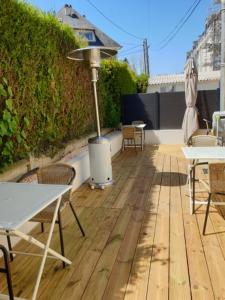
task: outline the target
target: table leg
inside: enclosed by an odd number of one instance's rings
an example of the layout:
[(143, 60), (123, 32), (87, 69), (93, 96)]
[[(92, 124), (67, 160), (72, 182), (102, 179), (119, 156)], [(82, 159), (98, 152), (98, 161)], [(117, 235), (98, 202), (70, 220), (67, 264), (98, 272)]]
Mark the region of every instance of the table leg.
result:
[[(21, 238), (30, 243), (35, 245), (41, 249), (45, 249), (46, 245), (39, 241), (34, 238), (33, 237), (26, 234), (17, 230), (16, 230), (12, 232), (14, 236), (20, 237)], [(71, 261), (54, 250), (50, 248), (49, 247), (48, 252), (56, 258), (61, 260), (67, 263), (67, 264), (71, 264)], [(24, 252), (20, 253), (23, 254), (27, 254)], [(31, 254), (27, 253), (29, 254), (27, 255), (33, 255)], [(11, 252), (14, 253), (14, 251)], [(2, 232), (1, 235), (3, 234)], [(16, 251), (15, 252), (16, 254)]]
[(61, 197), (59, 197), (56, 203), (56, 205), (52, 221), (49, 232), (48, 238), (46, 243), (46, 247), (45, 247), (43, 256), (38, 274), (37, 279), (32, 297), (32, 300), (35, 300), (37, 296), (38, 290), (43, 272), (44, 268), (44, 267), (49, 249), (50, 244), (52, 237), (53, 232), (55, 223), (56, 221), (57, 216), (61, 201)]
[(190, 165), (188, 165), (188, 188), (189, 194), (190, 210), (190, 215), (192, 212), (192, 169)]
[(36, 281), (33, 294), (31, 299), (34, 300), (37, 298), (37, 294), (44, 268), (48, 253), (52, 254), (55, 257), (59, 259), (68, 264), (71, 264), (71, 261), (66, 258), (57, 252), (50, 248), (49, 249), (53, 233), (54, 227), (57, 217), (57, 216), (61, 201), (61, 197), (56, 200), (56, 205), (51, 224), (46, 244), (44, 244), (40, 242), (31, 236), (28, 235), (18, 230), (14, 230), (13, 229), (12, 234), (22, 238), (23, 239), (35, 245), (44, 250), (42, 257), (41, 262)]
[(193, 166), (192, 174), (193, 172), (192, 181), (192, 215), (195, 211), (195, 166)]

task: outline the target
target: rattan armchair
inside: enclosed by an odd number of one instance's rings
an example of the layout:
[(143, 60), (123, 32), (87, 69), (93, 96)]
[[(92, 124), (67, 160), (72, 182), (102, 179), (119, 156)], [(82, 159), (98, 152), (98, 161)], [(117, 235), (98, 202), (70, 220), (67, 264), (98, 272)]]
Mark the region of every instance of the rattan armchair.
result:
[(128, 127), (124, 126), (122, 129), (122, 134), (123, 138), (122, 145), (122, 151), (124, 150), (126, 146), (135, 146), (135, 151), (136, 149), (135, 132), (135, 127)]
[[(207, 223), (209, 212), (209, 208), (211, 203), (213, 203), (216, 205), (225, 205), (225, 163), (210, 163), (208, 167), (209, 167), (209, 173), (208, 171), (209, 178), (209, 182), (202, 181), (208, 191), (208, 196), (206, 212), (203, 229), (203, 235), (205, 234)], [(213, 196), (214, 197), (213, 201), (218, 196), (222, 197), (224, 201), (220, 201), (218, 202), (212, 201)]]
[(199, 147), (205, 147), (214, 146), (218, 146), (218, 140), (216, 136), (210, 135), (194, 135), (196, 136), (192, 136), (189, 142), (190, 144), (190, 146)]
[[(195, 135), (191, 137), (189, 141), (189, 146), (194, 147), (214, 147), (218, 146), (218, 141), (216, 136), (208, 135)], [(205, 165), (207, 167), (205, 168), (207, 171), (208, 162), (196, 160), (193, 160), (191, 164), (189, 166), (187, 183), (189, 186), (189, 194), (191, 190), (191, 182), (192, 180), (197, 181), (195, 180), (199, 181), (195, 178), (196, 168), (196, 167)], [(193, 199), (193, 209), (192, 213), (194, 213), (195, 203), (195, 199)], [(202, 190), (197, 190), (194, 192), (199, 193), (197, 192), (202, 192)]]
[[(76, 175), (76, 170), (71, 166), (66, 164), (60, 163), (49, 165), (45, 167), (33, 169), (25, 174), (20, 178), (19, 178), (17, 182), (21, 183), (25, 183), (35, 182), (43, 184), (54, 184), (71, 185), (74, 180)], [(68, 203), (81, 232), (84, 237), (85, 235), (84, 231), (76, 214), (75, 210), (71, 202), (71, 190), (62, 196), (60, 208), (58, 212), (58, 217), (56, 222), (59, 226), (59, 231), (61, 250), (63, 257), (65, 253), (64, 249), (64, 245), (62, 227), (61, 212), (65, 207), (67, 203)], [(53, 203), (46, 208), (31, 219), (30, 221), (35, 222), (40, 222), (42, 226), (42, 233), (44, 230), (44, 223), (51, 223), (52, 221), (56, 203)], [(9, 238), (7, 235), (9, 249), (11, 250), (11, 243)], [(63, 261), (63, 267), (65, 264)]]

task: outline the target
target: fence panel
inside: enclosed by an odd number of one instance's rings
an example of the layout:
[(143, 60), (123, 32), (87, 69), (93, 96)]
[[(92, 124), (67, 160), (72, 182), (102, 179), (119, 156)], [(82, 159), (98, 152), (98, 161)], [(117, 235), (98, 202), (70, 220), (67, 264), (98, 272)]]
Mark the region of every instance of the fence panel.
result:
[[(135, 120), (143, 120), (147, 125), (146, 129), (181, 129), (183, 119), (186, 107), (185, 98), (185, 92), (172, 92), (170, 93), (165, 93), (141, 94), (127, 95), (123, 96), (122, 103), (122, 120), (123, 124), (129, 124)], [(219, 90), (208, 90), (206, 91), (199, 91), (198, 94), (196, 106), (197, 106), (199, 114), (199, 120), (200, 128), (205, 128), (205, 123), (203, 122), (203, 118), (210, 120), (212, 119), (212, 115), (214, 111), (218, 111), (220, 106), (219, 103)]]
[(159, 112), (159, 108), (158, 93), (153, 93), (155, 94), (137, 94), (127, 95), (123, 96), (122, 107), (122, 123), (125, 124), (131, 124), (132, 121), (138, 120), (142, 120), (147, 124), (146, 129), (159, 129), (159, 120), (158, 116)]
[(160, 93), (159, 102), (159, 112), (160, 110), (159, 117), (160, 129), (177, 129), (181, 128), (185, 110), (186, 108), (184, 92), (175, 92), (171, 93)]

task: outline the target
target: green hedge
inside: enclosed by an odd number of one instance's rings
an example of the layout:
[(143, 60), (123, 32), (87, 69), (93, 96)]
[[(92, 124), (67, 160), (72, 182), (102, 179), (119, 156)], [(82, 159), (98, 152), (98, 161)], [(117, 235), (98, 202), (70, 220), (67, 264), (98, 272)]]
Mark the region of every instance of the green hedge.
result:
[[(90, 78), (91, 74), (88, 65), (78, 63), (68, 60), (66, 56), (70, 50), (82, 46), (82, 42), (74, 36), (73, 31), (68, 27), (59, 23), (52, 15), (42, 13), (29, 5), (15, 0), (0, 0), (0, 83), (0, 116), (1, 120), (0, 127), (0, 149), (1, 153), (0, 166), (6, 165), (25, 156), (28, 151), (40, 154), (53, 151), (62, 146), (63, 142), (79, 136), (93, 129), (93, 93)], [(13, 104), (13, 111), (8, 121), (3, 119), (3, 114), (8, 98)], [(9, 124), (16, 114), (16, 122), (14, 122), (14, 130), (12, 131)], [(3, 90), (12, 89), (11, 95), (6, 95)], [(18, 132), (23, 132), (22, 141), (18, 136)]]
[[(21, 1), (13, 0), (0, 0), (0, 139), (0, 169), (26, 156), (29, 151), (37, 155), (42, 154), (53, 154), (68, 141), (94, 130), (95, 124), (94, 115), (93, 93), (90, 68), (88, 64), (71, 61), (66, 58), (69, 51), (86, 45), (84, 42), (74, 36), (72, 29), (59, 23), (51, 14), (46, 14)], [(108, 61), (102, 63), (99, 82), (102, 125), (107, 126), (116, 126), (120, 120), (120, 94), (136, 93), (135, 75), (129, 70), (127, 65), (116, 61)]]
[(103, 119), (103, 123), (105, 127), (116, 127), (121, 120), (121, 96), (125, 94), (133, 94), (137, 92), (136, 77), (135, 73), (130, 69), (127, 63), (114, 60), (106, 60), (102, 61), (100, 70), (99, 75), (100, 78), (99, 83), (99, 89), (101, 108)]

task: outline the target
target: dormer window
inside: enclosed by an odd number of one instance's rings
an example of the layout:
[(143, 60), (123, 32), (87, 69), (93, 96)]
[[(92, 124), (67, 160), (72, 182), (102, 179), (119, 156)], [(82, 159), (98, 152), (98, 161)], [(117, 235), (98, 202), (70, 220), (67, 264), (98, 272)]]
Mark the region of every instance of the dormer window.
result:
[(72, 13), (71, 16), (72, 18), (77, 19), (78, 19), (78, 16), (74, 13)]
[(86, 30), (81, 30), (83, 31), (79, 31), (78, 34), (82, 37), (86, 39), (90, 42), (95, 42), (96, 40), (95, 34), (94, 31)]

